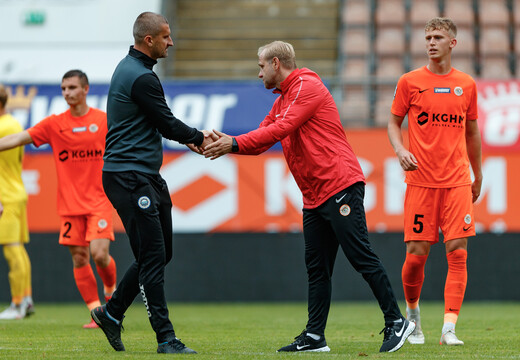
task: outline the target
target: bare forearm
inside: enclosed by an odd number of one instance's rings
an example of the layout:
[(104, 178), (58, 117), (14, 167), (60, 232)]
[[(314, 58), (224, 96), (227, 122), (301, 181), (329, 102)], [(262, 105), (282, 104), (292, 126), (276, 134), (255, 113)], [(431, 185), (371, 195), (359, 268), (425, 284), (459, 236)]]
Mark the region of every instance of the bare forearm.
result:
[(26, 145), (27, 144), (32, 143), (32, 139), (27, 131), (21, 131), (23, 132), (8, 135), (4, 137), (0, 138), (0, 151), (2, 151), (14, 148), (18, 146)]
[(477, 132), (467, 136), (466, 141), (468, 156), (475, 178), (475, 180), (482, 180), (482, 172), (481, 165), (482, 161), (481, 148), (481, 141), (480, 134), (481, 133)]
[(389, 122), (387, 130), (388, 134), (389, 140), (393, 148), (395, 153), (397, 153), (401, 150), (404, 149), (404, 143), (402, 134), (400, 126), (393, 122)]

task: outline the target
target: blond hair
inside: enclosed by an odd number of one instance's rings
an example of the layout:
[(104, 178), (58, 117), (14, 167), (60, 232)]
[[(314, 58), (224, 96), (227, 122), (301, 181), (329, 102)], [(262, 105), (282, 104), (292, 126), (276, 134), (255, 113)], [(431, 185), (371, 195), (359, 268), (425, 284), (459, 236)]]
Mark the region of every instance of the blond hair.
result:
[(295, 52), (293, 46), (289, 43), (281, 41), (274, 41), (270, 43), (260, 47), (258, 50), (258, 56), (260, 56), (263, 52), (263, 56), (266, 61), (271, 62), (274, 57), (278, 58), (283, 66), (290, 69), (295, 69), (296, 67)]
[(427, 22), (425, 26), (425, 32), (427, 32), (435, 30), (445, 30), (449, 34), (451, 38), (455, 38), (457, 34), (457, 28), (455, 24), (451, 19), (447, 18), (440, 17), (436, 17)]

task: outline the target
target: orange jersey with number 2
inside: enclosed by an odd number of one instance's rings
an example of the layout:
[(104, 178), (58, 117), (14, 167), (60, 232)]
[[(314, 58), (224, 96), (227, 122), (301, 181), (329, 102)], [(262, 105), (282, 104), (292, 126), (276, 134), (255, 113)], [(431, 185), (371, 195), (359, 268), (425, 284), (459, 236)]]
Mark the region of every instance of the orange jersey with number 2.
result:
[(105, 147), (105, 137), (107, 132), (106, 113), (98, 109), (90, 108), (86, 115), (74, 118), (68, 110), (58, 115), (52, 115), (46, 118), (28, 130), (33, 141), (36, 146), (48, 143), (52, 147), (58, 179), (58, 214), (64, 216), (83, 215), (102, 210), (111, 209), (111, 205), (104, 192), (102, 181), (103, 156)]

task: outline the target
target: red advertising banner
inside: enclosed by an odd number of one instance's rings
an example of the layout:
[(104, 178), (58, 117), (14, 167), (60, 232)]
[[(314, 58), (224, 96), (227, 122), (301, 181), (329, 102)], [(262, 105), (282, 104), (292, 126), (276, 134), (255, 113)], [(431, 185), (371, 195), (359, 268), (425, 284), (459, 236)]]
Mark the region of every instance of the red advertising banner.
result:
[[(282, 232), (301, 231), (301, 194), (287, 168), (281, 152), (273, 151), (257, 156), (246, 156), (230, 155), (211, 161), (191, 152), (166, 153), (161, 173), (168, 183), (174, 206), (173, 212), (175, 232)], [(402, 231), (404, 194), (405, 190), (404, 175), (387, 139), (386, 129), (348, 131), (347, 136), (359, 159), (367, 180), (365, 203), (369, 230), (375, 232)], [(495, 150), (491, 152), (484, 151), (483, 162), (484, 181), (481, 198), (476, 205), (477, 230), (498, 232), (509, 231), (520, 232), (518, 217), (520, 213), (520, 188), (513, 183), (513, 179), (520, 179), (520, 152), (509, 149), (501, 151)], [(31, 232), (56, 232), (60, 221), (56, 213), (56, 177), (52, 154), (46, 153), (27, 153), (24, 164), (24, 179), (29, 194), (28, 217)], [(116, 231), (123, 231), (121, 224), (116, 220)]]
[(489, 152), (503, 152), (520, 151), (520, 81), (491, 81), (479, 80), (477, 84), (479, 95), (478, 99), (479, 107), (479, 125), (482, 135), (482, 140), (483, 150)]

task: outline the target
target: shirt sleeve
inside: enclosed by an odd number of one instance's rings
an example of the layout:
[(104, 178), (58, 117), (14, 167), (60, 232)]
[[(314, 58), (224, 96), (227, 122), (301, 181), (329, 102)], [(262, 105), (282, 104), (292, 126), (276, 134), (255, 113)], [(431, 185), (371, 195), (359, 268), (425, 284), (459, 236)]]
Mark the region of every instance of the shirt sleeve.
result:
[(155, 74), (149, 73), (141, 76), (134, 82), (132, 89), (131, 95), (135, 102), (138, 104), (154, 127), (166, 138), (184, 144), (192, 143), (198, 146), (201, 145), (204, 139), (204, 135), (196, 129), (188, 126), (173, 115), (165, 100), (163, 88), (159, 80)]
[(51, 115), (27, 130), (32, 139), (33, 143), (36, 147), (40, 147), (41, 145), (46, 144), (51, 142), (52, 123), (55, 115)]
[(275, 102), (269, 114), (262, 122), (259, 128), (237, 137), (236, 139), (239, 146), (239, 153), (244, 154), (260, 154), (296, 130), (312, 117), (323, 102), (325, 93), (321, 91), (317, 91), (312, 88), (312, 83), (301, 80), (300, 84), (296, 86), (287, 94), (289, 100), (280, 105), (283, 97), (279, 97)]
[(472, 81), (472, 92), (470, 101), (466, 116), (467, 120), (474, 120), (478, 119), (477, 92), (476, 82)]
[(410, 105), (409, 88), (406, 80), (402, 75), (397, 84), (394, 94), (394, 99), (392, 103), (391, 109), (391, 113), (395, 115), (404, 117), (408, 112)]

